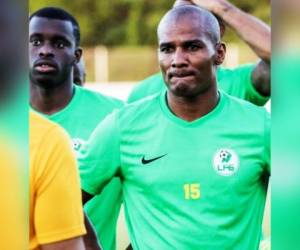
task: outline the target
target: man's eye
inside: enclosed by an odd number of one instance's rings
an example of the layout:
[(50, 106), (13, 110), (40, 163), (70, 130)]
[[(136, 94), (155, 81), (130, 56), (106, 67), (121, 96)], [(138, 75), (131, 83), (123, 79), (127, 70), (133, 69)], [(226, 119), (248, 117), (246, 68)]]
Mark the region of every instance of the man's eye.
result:
[(37, 39), (33, 40), (31, 42), (33, 46), (39, 46), (41, 43), (41, 41)]
[(161, 49), (160, 47), (160, 52), (165, 53), (171, 53), (173, 51), (171, 47), (162, 47)]
[(196, 51), (200, 49), (200, 46), (198, 45), (190, 45), (189, 47), (188, 45), (188, 50), (192, 51)]
[(63, 42), (56, 42), (55, 45), (57, 48), (62, 49), (66, 47), (66, 44)]

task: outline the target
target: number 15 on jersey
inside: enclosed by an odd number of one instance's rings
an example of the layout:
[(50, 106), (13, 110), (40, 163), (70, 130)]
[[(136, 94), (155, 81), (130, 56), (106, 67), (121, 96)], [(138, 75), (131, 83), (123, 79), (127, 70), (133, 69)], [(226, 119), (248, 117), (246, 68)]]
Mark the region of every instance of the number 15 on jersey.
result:
[(200, 184), (198, 183), (194, 183), (190, 184), (184, 184), (183, 188), (184, 190), (184, 198), (187, 200), (195, 200), (199, 199), (201, 195), (200, 192)]

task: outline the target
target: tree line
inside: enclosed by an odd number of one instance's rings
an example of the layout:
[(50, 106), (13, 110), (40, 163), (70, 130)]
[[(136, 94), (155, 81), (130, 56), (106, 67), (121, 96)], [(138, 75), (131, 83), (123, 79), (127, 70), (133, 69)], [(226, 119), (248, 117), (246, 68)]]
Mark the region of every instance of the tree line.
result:
[[(31, 0), (29, 6), (30, 14), (41, 7), (50, 6), (55, 6), (64, 8), (75, 16), (79, 22), (81, 27), (82, 41), (82, 46), (94, 46), (100, 44), (108, 46), (118, 46), (127, 45), (131, 46), (142, 45), (148, 45), (152, 46), (156, 45), (156, 27), (161, 17), (172, 7), (174, 0), (72, 0)], [(257, 16), (266, 22), (270, 24), (270, 4), (269, 0), (231, 0), (232, 3), (247, 12)], [(225, 38), (227, 40), (233, 41), (237, 38), (229, 31)]]

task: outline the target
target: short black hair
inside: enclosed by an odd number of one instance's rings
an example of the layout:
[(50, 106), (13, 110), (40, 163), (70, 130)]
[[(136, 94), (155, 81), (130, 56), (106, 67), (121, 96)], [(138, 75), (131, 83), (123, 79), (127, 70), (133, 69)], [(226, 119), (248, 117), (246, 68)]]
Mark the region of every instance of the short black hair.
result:
[(34, 17), (39, 17), (52, 19), (56, 19), (64, 21), (69, 21), (72, 23), (73, 29), (73, 34), (75, 38), (76, 47), (80, 45), (80, 30), (79, 25), (76, 19), (69, 13), (63, 9), (55, 7), (46, 7), (41, 9), (40, 9), (30, 15), (29, 20), (29, 21)]
[(160, 29), (166, 23), (170, 21), (173, 22), (173, 21), (177, 22), (179, 20), (183, 17), (187, 17), (192, 20), (193, 20), (197, 19), (202, 21), (198, 22), (201, 23), (206, 32), (210, 37), (212, 41), (212, 42), (217, 43), (220, 41), (220, 24), (218, 20), (215, 15), (214, 15), (206, 9), (198, 7), (194, 5), (184, 5), (173, 8), (166, 13), (161, 20), (158, 26), (157, 33), (159, 38)]

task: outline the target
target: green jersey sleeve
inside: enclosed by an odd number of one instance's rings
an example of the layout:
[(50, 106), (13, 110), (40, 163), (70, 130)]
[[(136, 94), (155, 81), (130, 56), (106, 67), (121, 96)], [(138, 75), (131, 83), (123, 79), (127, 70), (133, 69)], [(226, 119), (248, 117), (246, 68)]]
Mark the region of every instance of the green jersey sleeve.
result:
[(217, 74), (218, 80), (219, 88), (231, 95), (248, 101), (256, 105), (261, 106), (265, 105), (269, 98), (261, 95), (254, 87), (252, 81), (252, 73), (257, 64), (246, 64), (237, 67), (233, 69), (231, 69), (220, 67)]
[[(245, 87), (246, 88), (245, 95), (245, 100), (247, 100), (250, 102), (259, 106), (262, 106), (266, 104), (269, 99), (269, 97), (263, 96), (257, 91), (253, 85), (252, 80), (252, 73), (256, 65), (256, 64), (249, 65), (244, 66), (246, 70), (247, 67), (251, 69), (246, 72)], [(242, 65), (241, 67), (243, 67)]]
[(91, 135), (88, 141), (82, 148), (79, 152), (78, 160), (81, 182), (82, 189), (91, 194), (96, 195), (100, 193), (107, 182), (111, 180), (116, 174), (120, 166), (120, 154), (119, 131), (117, 123), (117, 116), (116, 111), (109, 115), (99, 124)]

